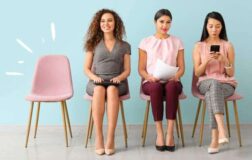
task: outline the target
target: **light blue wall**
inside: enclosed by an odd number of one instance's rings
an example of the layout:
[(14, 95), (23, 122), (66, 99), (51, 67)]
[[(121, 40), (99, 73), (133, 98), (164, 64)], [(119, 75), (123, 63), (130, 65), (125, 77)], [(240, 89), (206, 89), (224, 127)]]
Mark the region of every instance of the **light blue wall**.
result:
[[(87, 79), (83, 73), (83, 66), (84, 54), (82, 50), (83, 37), (94, 13), (101, 8), (109, 8), (117, 11), (124, 21), (126, 27), (127, 37), (127, 41), (131, 44), (132, 50), (132, 71), (129, 80), (131, 95), (131, 100), (125, 102), (125, 111), (128, 124), (138, 124), (142, 123), (145, 109), (145, 102), (139, 99), (139, 86), (140, 78), (137, 73), (138, 51), (138, 45), (141, 39), (154, 33), (153, 17), (155, 12), (161, 8), (166, 8), (170, 9), (174, 17), (172, 27), (170, 33), (179, 37), (183, 40), (185, 47), (186, 72), (182, 80), (184, 87), (184, 91), (189, 97), (181, 103), (182, 114), (184, 123), (193, 123), (196, 110), (197, 100), (193, 98), (190, 91), (192, 72), (192, 49), (195, 42), (199, 40), (201, 34), (204, 17), (207, 13), (214, 10), (222, 13), (225, 18), (229, 40), (234, 44), (236, 52), (236, 77), (239, 82), (238, 91), (246, 98), (238, 103), (240, 119), (241, 123), (252, 123), (252, 109), (251, 105), (252, 101), (251, 97), (252, 93), (251, 79), (252, 75), (251, 67), (252, 41), (252, 23), (251, 10), (252, 2), (248, 0), (237, 1), (223, 0), (149, 0), (76, 0), (72, 1), (32, 0), (25, 0), (19, 1), (15, 0), (6, 0), (0, 2), (0, 55), (1, 53), (0, 63), (0, 124), (6, 124), (21, 125), (26, 124), (28, 116), (29, 103), (23, 98), (29, 93), (36, 60), (41, 56), (47, 54), (65, 54), (70, 58), (74, 88), (74, 97), (68, 103), (70, 117), (73, 124), (86, 124), (88, 117), (88, 109), (89, 103), (83, 100), (82, 96), (84, 92)], [(40, 124), (61, 124), (61, 116), (59, 104), (50, 104), (46, 103), (42, 104)], [(30, 53), (19, 45), (16, 40), (17, 38), (21, 40), (31, 48), (34, 53)], [(50, 27), (51, 22), (54, 22), (56, 29), (56, 40), (52, 41)], [(24, 74), (23, 76), (7, 76), (6, 73), (11, 71), (20, 72)], [(24, 64), (17, 64), (18, 60), (23, 60)], [(233, 117), (233, 109), (230, 105), (231, 117)]]

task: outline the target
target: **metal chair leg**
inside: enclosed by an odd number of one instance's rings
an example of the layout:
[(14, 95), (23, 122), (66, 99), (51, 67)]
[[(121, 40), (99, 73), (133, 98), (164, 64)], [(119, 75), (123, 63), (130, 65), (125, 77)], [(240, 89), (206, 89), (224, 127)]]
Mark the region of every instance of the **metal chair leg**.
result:
[(38, 102), (38, 105), (36, 117), (35, 129), (34, 134), (34, 138), (36, 138), (37, 131), (39, 118), (40, 108), (40, 102)]
[(67, 119), (68, 131), (69, 129), (70, 136), (72, 139), (72, 134), (71, 125), (68, 112), (66, 101), (64, 101), (65, 113), (67, 115), (65, 115)]
[(180, 105), (178, 102), (178, 113), (179, 117), (178, 115), (179, 121), (179, 126), (180, 134), (183, 148), (184, 146), (184, 141), (183, 128), (182, 119), (181, 114)]
[(120, 103), (121, 113), (123, 126), (124, 136), (125, 145), (126, 149), (128, 147), (127, 140), (127, 136), (128, 138), (127, 134), (127, 130), (125, 118), (124, 112), (123, 103), (121, 100)]
[(61, 104), (62, 114), (63, 123), (65, 136), (66, 146), (67, 148), (68, 146), (68, 139), (67, 132), (66, 119), (65, 114), (66, 110), (65, 112), (64, 102), (62, 100)]
[(236, 100), (234, 100), (233, 102), (235, 117), (236, 125), (238, 138), (240, 147), (242, 146), (241, 136), (240, 129), (239, 119), (238, 114)]
[(150, 101), (147, 101), (146, 112), (146, 114), (147, 112), (146, 117), (143, 129), (143, 133), (142, 146), (144, 147), (145, 146), (146, 134), (147, 132), (148, 118), (149, 113)]
[(202, 144), (203, 135), (204, 127), (204, 123), (206, 108), (206, 103), (207, 102), (203, 101), (203, 106), (202, 115), (201, 119), (202, 117), (201, 121), (203, 122), (201, 122), (200, 135), (200, 141), (199, 146), (203, 145)]
[(196, 114), (194, 125), (192, 135), (193, 138), (194, 136), (197, 124), (200, 111), (201, 107), (202, 100), (199, 100), (199, 101)]
[[(87, 144), (88, 144), (89, 133), (90, 134), (91, 123), (92, 123), (91, 121), (92, 121), (92, 104), (90, 105), (89, 120), (88, 120), (88, 128), (87, 128), (86, 139), (85, 139), (85, 148), (87, 148)], [(91, 102), (92, 103), (92, 102)]]
[(30, 110), (28, 123), (27, 128), (26, 139), (25, 148), (27, 148), (29, 137), (30, 129), (32, 118), (33, 109), (34, 105), (34, 102), (31, 102), (31, 105)]
[(228, 136), (231, 137), (230, 128), (229, 116), (228, 105), (226, 100), (225, 102), (225, 106), (226, 116), (226, 120), (228, 132)]

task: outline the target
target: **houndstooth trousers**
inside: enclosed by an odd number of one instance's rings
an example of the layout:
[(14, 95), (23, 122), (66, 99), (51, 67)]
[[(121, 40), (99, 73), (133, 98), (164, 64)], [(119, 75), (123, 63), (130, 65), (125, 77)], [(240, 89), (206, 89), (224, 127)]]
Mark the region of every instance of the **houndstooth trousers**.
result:
[(231, 85), (227, 83), (222, 83), (217, 80), (213, 79), (208, 79), (200, 82), (199, 86), (199, 90), (201, 94), (205, 95), (205, 97), (206, 107), (208, 108), (210, 120), (210, 126), (212, 129), (216, 129), (217, 127), (217, 125), (216, 120), (214, 115), (217, 114), (224, 114), (225, 98), (231, 96), (234, 92), (235, 88)]

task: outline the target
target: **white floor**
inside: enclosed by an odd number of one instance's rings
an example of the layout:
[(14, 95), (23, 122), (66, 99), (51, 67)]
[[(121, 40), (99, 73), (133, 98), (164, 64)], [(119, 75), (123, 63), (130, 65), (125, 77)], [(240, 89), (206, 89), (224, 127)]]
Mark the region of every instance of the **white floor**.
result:
[(92, 138), (87, 148), (84, 147), (84, 138), (86, 131), (84, 126), (72, 126), (73, 133), (73, 137), (70, 141), (70, 147), (65, 147), (63, 128), (60, 126), (39, 126), (37, 137), (35, 140), (33, 137), (33, 129), (30, 135), (29, 143), (27, 149), (24, 147), (26, 126), (0, 126), (0, 160), (91, 160), (96, 159), (101, 160), (105, 159), (114, 160), (160, 160), (164, 159), (181, 160), (229, 160), (252, 160), (252, 125), (241, 125), (242, 142), (243, 146), (239, 148), (235, 126), (231, 126), (231, 136), (230, 143), (221, 147), (221, 152), (210, 156), (207, 152), (207, 146), (210, 140), (209, 136), (210, 134), (208, 126), (205, 126), (203, 147), (198, 146), (198, 129), (196, 133), (195, 138), (191, 138), (192, 126), (190, 125), (184, 125), (185, 147), (181, 147), (181, 142), (176, 137), (176, 151), (172, 153), (167, 151), (165, 152), (159, 152), (154, 149), (155, 137), (155, 127), (151, 125), (148, 126), (146, 144), (145, 148), (141, 146), (141, 125), (132, 125), (128, 127), (128, 148), (124, 148), (123, 134), (121, 126), (118, 126), (116, 133), (116, 154), (110, 156), (102, 155), (104, 156), (99, 156), (94, 153), (94, 139)]

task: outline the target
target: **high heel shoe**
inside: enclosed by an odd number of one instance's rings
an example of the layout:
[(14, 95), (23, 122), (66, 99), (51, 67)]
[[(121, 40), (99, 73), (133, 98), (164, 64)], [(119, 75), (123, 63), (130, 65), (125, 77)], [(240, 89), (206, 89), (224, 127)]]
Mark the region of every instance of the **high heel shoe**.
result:
[(220, 138), (218, 141), (219, 144), (224, 144), (229, 143), (229, 142), (228, 138), (224, 137), (225, 138)]
[(115, 153), (115, 149), (106, 149), (105, 147), (105, 151), (106, 155), (111, 155)]
[[(155, 145), (157, 151), (161, 151), (161, 152), (166, 150), (166, 146), (164, 145), (161, 146)], [(157, 140), (157, 137), (156, 138)]]
[(95, 153), (99, 155), (103, 155), (105, 152), (104, 148), (100, 148), (102, 149), (97, 149), (96, 148)]
[[(174, 152), (176, 147), (174, 146), (176, 145), (171, 146), (165, 145), (165, 150), (169, 151), (170, 152)], [(174, 135), (173, 137), (173, 143), (174, 141)], [(167, 135), (166, 136), (167, 138)]]
[(209, 147), (208, 150), (209, 155), (210, 154), (214, 154), (219, 152), (219, 148), (217, 147), (218, 148), (213, 148)]

